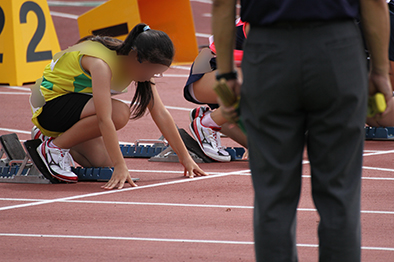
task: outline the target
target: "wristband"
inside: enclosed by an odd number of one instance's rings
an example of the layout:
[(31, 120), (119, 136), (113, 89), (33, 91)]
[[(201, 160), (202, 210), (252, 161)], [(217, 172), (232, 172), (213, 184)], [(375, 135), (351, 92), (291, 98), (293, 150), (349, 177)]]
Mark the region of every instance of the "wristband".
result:
[(219, 80), (223, 78), (226, 80), (232, 80), (237, 79), (237, 71), (235, 71), (231, 72), (222, 74), (216, 74), (216, 80)]

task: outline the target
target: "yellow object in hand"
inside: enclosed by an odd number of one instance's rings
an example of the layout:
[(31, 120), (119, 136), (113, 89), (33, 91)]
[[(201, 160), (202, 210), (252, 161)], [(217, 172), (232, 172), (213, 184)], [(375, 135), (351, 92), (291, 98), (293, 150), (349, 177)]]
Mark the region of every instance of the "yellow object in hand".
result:
[(368, 98), (368, 109), (367, 116), (369, 117), (373, 117), (377, 114), (383, 113), (386, 109), (386, 103), (384, 95), (381, 93), (376, 93), (376, 94)]
[[(215, 84), (214, 90), (222, 101), (225, 106), (234, 106), (234, 107), (238, 113), (238, 115), (240, 114), (239, 107), (239, 103), (240, 97), (237, 97), (234, 93), (228, 86), (225, 79), (223, 78)], [(237, 124), (243, 132), (244, 133), (246, 134), (246, 132), (241, 120), (237, 120)]]

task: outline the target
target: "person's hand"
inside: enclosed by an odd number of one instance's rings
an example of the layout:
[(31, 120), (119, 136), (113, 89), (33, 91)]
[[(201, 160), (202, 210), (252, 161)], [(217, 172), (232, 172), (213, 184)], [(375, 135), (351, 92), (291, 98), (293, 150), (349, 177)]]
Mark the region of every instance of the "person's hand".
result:
[(235, 106), (225, 106), (223, 102), (220, 98), (218, 98), (219, 110), (220, 110), (223, 117), (231, 124), (230, 129), (239, 119), (239, 115)]
[(379, 73), (375, 71), (372, 70), (369, 75), (369, 96), (371, 96), (379, 92), (383, 94), (385, 98), (386, 104), (387, 106), (385, 112), (376, 116), (378, 118), (385, 116), (386, 113), (389, 112), (394, 105), (393, 104), (392, 97), (393, 99), (393, 93), (390, 81), (389, 74), (383, 73)]
[(185, 161), (181, 163), (184, 167), (184, 176), (189, 176), (187, 177), (192, 178), (195, 176), (205, 176), (209, 175), (205, 173), (194, 161), (191, 157)]
[[(219, 109), (220, 109), (223, 116), (230, 123), (237, 123), (239, 119), (239, 115), (237, 111), (238, 107), (238, 101), (237, 104), (230, 105), (226, 105), (218, 96), (218, 104), (220, 105)], [(228, 88), (232, 91), (235, 96), (235, 97), (240, 98), (241, 84), (237, 79), (232, 79), (234, 80), (230, 80), (226, 81)]]
[(239, 97), (240, 96), (241, 88), (241, 84), (239, 80), (237, 79), (231, 79), (233, 80), (228, 80), (226, 81), (227, 85), (228, 86), (230, 90), (232, 90), (236, 97)]
[(114, 171), (112, 175), (110, 180), (104, 185), (101, 188), (110, 190), (111, 189), (115, 188), (117, 185), (119, 190), (123, 188), (126, 181), (133, 187), (137, 186), (132, 179), (126, 165), (121, 165), (119, 166), (115, 166)]

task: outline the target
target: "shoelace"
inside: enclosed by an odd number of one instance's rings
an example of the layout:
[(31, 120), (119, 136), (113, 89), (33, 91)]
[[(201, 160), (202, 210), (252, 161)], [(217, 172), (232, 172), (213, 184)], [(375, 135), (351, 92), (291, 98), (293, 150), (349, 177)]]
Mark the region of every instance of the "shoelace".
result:
[(223, 154), (224, 154), (228, 151), (225, 151), (225, 147), (221, 145), (221, 139), (219, 134), (218, 133), (220, 132), (215, 131), (216, 133), (215, 138), (216, 136), (217, 142), (217, 147), (219, 152)]
[[(68, 152), (71, 150), (67, 149), (61, 149), (62, 152), (64, 156), (63, 156), (61, 165), (62, 169), (66, 170), (67, 171), (71, 171), (71, 166), (75, 167), (74, 161), (70, 153)], [(73, 164), (70, 164), (71, 163)]]
[(208, 136), (212, 143), (212, 145), (214, 149), (218, 149), (218, 140), (217, 131), (215, 131), (212, 129), (211, 128), (207, 128), (208, 132)]

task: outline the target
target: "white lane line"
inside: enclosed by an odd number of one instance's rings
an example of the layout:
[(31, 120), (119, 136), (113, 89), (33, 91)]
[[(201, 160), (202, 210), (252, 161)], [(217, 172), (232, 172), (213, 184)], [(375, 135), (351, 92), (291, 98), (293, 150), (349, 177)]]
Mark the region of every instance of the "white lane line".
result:
[(387, 151), (382, 151), (371, 153), (363, 154), (363, 156), (372, 156), (376, 155), (389, 154), (394, 153), (394, 150), (391, 150)]
[(104, 1), (92, 1), (94, 2), (86, 1), (75, 1), (71, 2), (61, 1), (53, 1), (49, 0), (47, 1), (49, 6), (68, 6), (81, 7), (85, 7), (87, 6), (92, 7), (96, 7), (106, 2)]
[(22, 92), (0, 92), (0, 94), (5, 95), (30, 95), (30, 93)]
[(190, 2), (197, 2), (201, 3), (212, 4), (213, 3), (212, 0), (190, 0)]
[(31, 90), (30, 88), (17, 86), (4, 86), (0, 85), (1, 88), (6, 88), (15, 90), (28, 91), (30, 92)]
[(116, 240), (139, 241), (163, 242), (191, 243), (195, 243), (216, 244), (225, 244), (252, 245), (254, 242), (246, 241), (237, 241), (215, 240), (209, 240), (177, 239), (155, 238), (126, 237), (106, 236), (93, 236), (71, 235), (59, 235), (37, 234), (24, 234), (4, 233), (0, 233), (0, 236), (7, 237), (26, 237), (49, 238), (64, 238), (81, 239), (104, 240)]
[[(132, 205), (155, 206), (163, 206), (180, 207), (203, 208), (219, 208), (228, 209), (226, 208), (235, 209), (253, 209), (253, 206), (226, 205), (195, 204), (173, 203), (165, 203), (143, 202), (136, 202), (114, 201), (107, 201), (85, 200), (66, 200), (62, 201), (58, 201), (56, 202), (67, 203), (90, 204), (120, 205)], [(46, 199), (35, 199), (13, 198), (0, 198), (0, 201), (8, 201), (31, 202), (35, 202), (46, 201)], [(394, 215), (394, 211), (383, 211), (365, 210), (361, 210), (361, 213), (366, 214), (375, 214)], [(298, 211), (303, 212), (317, 212), (317, 209), (311, 208), (297, 208)]]
[(176, 69), (186, 70), (190, 71), (191, 67), (189, 66), (179, 66), (175, 65), (170, 67)]
[(0, 127), (0, 131), (3, 131), (15, 133), (30, 134), (31, 134), (31, 131), (27, 131), (15, 129), (3, 128)]
[(385, 168), (373, 167), (363, 166), (364, 169), (375, 170), (381, 171), (394, 172), (394, 169)]
[(167, 77), (178, 78), (185, 78), (190, 76), (187, 74), (163, 74), (163, 77)]
[(196, 33), (194, 34), (198, 37), (208, 38), (213, 34), (200, 33)]
[(52, 11), (50, 11), (50, 14), (53, 16), (65, 18), (74, 19), (74, 20), (78, 19), (79, 16), (77, 15), (70, 14), (58, 12)]
[(236, 174), (240, 172), (240, 171), (233, 172), (223, 173), (216, 175), (212, 175), (201, 177), (196, 177), (191, 179), (185, 178), (178, 180), (153, 184), (142, 186), (125, 188), (120, 190), (101, 191), (99, 192), (91, 193), (67, 197), (54, 199), (50, 199), (38, 202), (22, 204), (9, 206), (0, 207), (0, 211), (8, 210), (26, 207), (48, 204), (64, 201), (77, 199), (82, 198), (98, 196), (110, 194), (121, 193), (128, 191), (150, 188), (169, 185), (183, 183), (192, 182), (201, 180), (227, 176)]
[[(94, 236), (72, 235), (61, 235), (39, 234), (30, 234), (8, 233), (0, 233), (0, 237), (19, 237), (42, 238), (52, 238), (75, 239), (80, 239), (103, 240), (112, 240), (135, 241), (163, 242), (189, 243), (217, 244), (222, 244), (245, 245), (252, 245), (255, 243), (252, 241), (243, 241), (221, 240), (210, 240), (188, 239), (181, 239), (159, 238), (153, 238), (131, 237), (127, 237), (105, 236)], [(390, 247), (366, 247), (364, 246), (360, 249), (367, 250), (392, 251), (394, 251), (394, 248)], [(319, 246), (316, 244), (297, 244), (298, 247), (307, 247), (316, 248)]]

